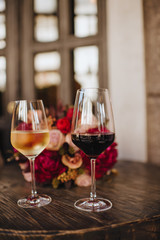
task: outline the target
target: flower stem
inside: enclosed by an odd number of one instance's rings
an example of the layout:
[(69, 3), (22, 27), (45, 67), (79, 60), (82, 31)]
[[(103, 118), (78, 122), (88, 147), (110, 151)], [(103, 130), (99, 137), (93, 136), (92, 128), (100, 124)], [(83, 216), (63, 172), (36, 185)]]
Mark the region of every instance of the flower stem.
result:
[(35, 181), (35, 158), (31, 157), (33, 158), (29, 158), (30, 165), (31, 177), (31, 198), (33, 199), (37, 197), (37, 193)]
[(95, 171), (95, 167), (96, 159), (91, 159), (91, 186), (90, 199), (93, 201), (96, 197), (96, 186)]

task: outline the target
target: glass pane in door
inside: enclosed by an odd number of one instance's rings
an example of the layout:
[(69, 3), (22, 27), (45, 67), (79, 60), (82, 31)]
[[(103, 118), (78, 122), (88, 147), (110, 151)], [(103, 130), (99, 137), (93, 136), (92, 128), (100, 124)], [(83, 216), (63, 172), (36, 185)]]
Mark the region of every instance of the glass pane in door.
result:
[(80, 37), (86, 37), (92, 35), (96, 35), (98, 31), (98, 26), (97, 7), (97, 0), (74, 0), (74, 32), (75, 36)]
[(2, 49), (6, 47), (6, 17), (5, 13), (6, 7), (5, 0), (0, 0), (0, 49)]
[(50, 42), (55, 41), (57, 40), (59, 36), (58, 25), (58, 17), (57, 8), (58, 10), (57, 4), (57, 0), (34, 0), (34, 37), (36, 41), (41, 42)]
[(3, 114), (3, 101), (4, 101), (3, 97), (5, 93), (6, 89), (6, 58), (4, 56), (0, 56), (0, 116), (4, 115)]
[(6, 7), (5, 0), (0, 0), (0, 12), (1, 12), (5, 11)]
[(75, 90), (79, 89), (77, 88), (99, 87), (98, 74), (99, 55), (98, 48), (97, 46), (87, 46), (85, 47), (79, 47), (74, 49), (74, 74), (75, 86)]
[(36, 97), (42, 99), (47, 107), (54, 106), (56, 105), (56, 103), (58, 96), (58, 88), (61, 82), (61, 79), (59, 71), (61, 62), (60, 56), (59, 52), (56, 51), (52, 52), (39, 53), (35, 55), (34, 59), (35, 79), (34, 77), (36, 93)]
[(34, 0), (34, 12), (39, 14), (43, 13), (50, 14), (57, 11), (57, 0)]
[(58, 39), (58, 20), (56, 16), (49, 16), (39, 15), (35, 17), (34, 35), (36, 40), (40, 42), (50, 42), (54, 41)]

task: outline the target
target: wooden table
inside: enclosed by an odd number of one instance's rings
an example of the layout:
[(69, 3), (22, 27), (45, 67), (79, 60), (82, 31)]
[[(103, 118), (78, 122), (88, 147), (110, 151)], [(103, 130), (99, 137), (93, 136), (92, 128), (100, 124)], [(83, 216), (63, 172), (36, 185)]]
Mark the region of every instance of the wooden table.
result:
[(140, 163), (136, 163), (124, 161), (121, 161), (115, 166), (118, 171), (118, 175), (114, 176), (108, 181), (97, 181), (97, 195), (112, 200), (113, 206), (109, 211), (98, 213), (91, 213), (80, 211), (74, 208), (74, 201), (80, 198), (89, 196), (90, 188), (85, 188), (75, 187), (71, 189), (59, 189), (55, 190), (51, 188), (38, 187), (38, 192), (47, 194), (51, 196), (53, 200), (49, 205), (41, 208), (31, 209), (23, 209), (18, 207), (16, 202), (20, 197), (28, 195), (30, 191), (30, 184), (24, 181), (19, 168), (17, 165), (10, 164), (4, 167), (0, 175), (0, 239), (6, 240), (17, 239), (30, 240), (34, 239), (39, 240), (53, 240), (61, 239), (68, 240), (72, 239), (81, 240), (85, 239), (106, 240), (144, 240), (160, 239), (160, 168), (152, 165)]

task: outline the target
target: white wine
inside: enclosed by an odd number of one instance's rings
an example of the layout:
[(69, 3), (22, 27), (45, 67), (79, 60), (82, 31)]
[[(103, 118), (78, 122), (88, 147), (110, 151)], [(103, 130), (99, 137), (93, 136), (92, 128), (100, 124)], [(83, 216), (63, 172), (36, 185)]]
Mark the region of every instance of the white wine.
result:
[(49, 143), (49, 131), (47, 130), (36, 131), (30, 130), (24, 131), (20, 131), (14, 130), (16, 131), (11, 131), (11, 140), (12, 146), (25, 156), (28, 157), (35, 157), (41, 153)]

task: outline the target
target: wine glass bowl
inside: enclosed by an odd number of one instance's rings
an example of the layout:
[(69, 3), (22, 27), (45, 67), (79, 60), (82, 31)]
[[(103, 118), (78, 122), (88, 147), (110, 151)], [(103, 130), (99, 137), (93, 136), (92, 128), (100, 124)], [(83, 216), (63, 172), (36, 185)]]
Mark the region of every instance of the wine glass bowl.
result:
[(74, 107), (74, 111), (72, 120), (71, 133), (73, 143), (83, 151), (91, 160), (91, 181), (92, 179), (90, 197), (88, 198), (77, 200), (74, 205), (77, 208), (81, 210), (98, 212), (107, 210), (112, 207), (112, 203), (107, 199), (97, 198), (96, 193), (96, 187), (95, 170), (96, 158), (108, 147), (113, 143), (115, 136), (115, 132), (113, 115), (111, 103), (108, 91), (107, 89), (93, 88), (86, 89), (82, 89), (77, 91)]
[(31, 178), (31, 195), (25, 198), (21, 199), (17, 202), (19, 206), (25, 208), (40, 207), (48, 204), (51, 202), (51, 198), (45, 194), (41, 195), (37, 194), (36, 186), (35, 181), (35, 171), (34, 167), (35, 159), (45, 148), (48, 144), (50, 139), (46, 116), (42, 100), (34, 100), (30, 101), (24, 100), (15, 101), (12, 118), (11, 129), (11, 143), (14, 148), (22, 154), (29, 159), (30, 164)]

